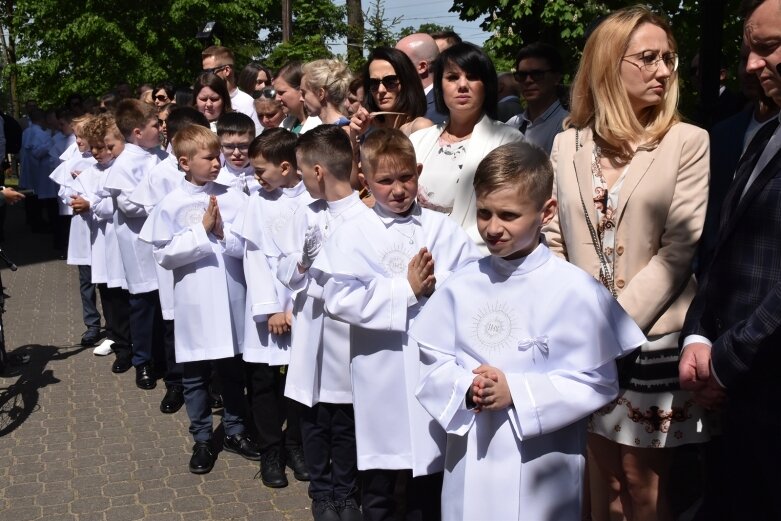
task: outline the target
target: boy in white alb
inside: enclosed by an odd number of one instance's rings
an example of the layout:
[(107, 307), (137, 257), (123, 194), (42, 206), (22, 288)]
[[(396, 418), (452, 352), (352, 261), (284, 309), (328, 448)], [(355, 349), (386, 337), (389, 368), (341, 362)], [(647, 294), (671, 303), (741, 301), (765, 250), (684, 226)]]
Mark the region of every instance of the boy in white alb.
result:
[(556, 201), (551, 198), (553, 171), (546, 152), (525, 142), (500, 146), (485, 157), (478, 167), (473, 181), (477, 200), (477, 228), (491, 254), (451, 276), (433, 295), (409, 331), (421, 348), (421, 378), (416, 394), (421, 403), (448, 433), (442, 499), (442, 518), (449, 521), (474, 519), (537, 521), (541, 520), (574, 521), (580, 520), (587, 416), (616, 396), (618, 388), (615, 360), (645, 342), (642, 332), (603, 286), (583, 271), (554, 256), (541, 239), (541, 227), (555, 215)]
[(148, 390), (157, 386), (154, 362), (158, 362), (157, 371), (175, 370), (179, 368), (165, 368), (164, 331), (157, 289), (158, 285), (154, 259), (151, 245), (138, 240), (138, 235), (147, 217), (147, 208), (131, 201), (130, 196), (146, 173), (166, 155), (159, 148), (159, 132), (156, 111), (154, 107), (133, 99), (125, 99), (119, 103), (116, 112), (117, 125), (127, 142), (124, 151), (116, 158), (104, 186), (110, 190), (115, 203), (115, 216), (114, 220), (129, 292), (131, 309), (130, 320), (132, 340), (132, 364), (136, 369), (136, 384), (139, 388)]
[[(440, 284), (453, 272), (481, 257), (474, 243), (454, 221), (444, 214), (421, 208), (415, 202), (421, 165), (417, 163), (413, 145), (400, 130), (378, 129), (367, 137), (361, 147), (361, 180), (374, 196), (376, 202), (372, 212), (364, 218), (347, 222), (331, 237), (311, 267), (329, 275), (324, 291), (326, 310), (337, 318), (350, 324), (350, 349), (353, 402), (355, 413), (357, 451), (361, 482), (363, 521), (393, 519), (402, 514), (408, 519), (439, 519), (445, 437), (445, 432), (421, 406), (414, 395), (419, 375), (419, 352), (417, 344), (407, 336), (407, 330), (425, 304), (435, 285)], [(400, 475), (406, 479), (405, 513), (396, 504), (395, 484)]]
[(71, 206), (78, 219), (83, 217), (91, 222), (90, 246), (91, 250), (90, 282), (97, 285), (106, 326), (107, 339), (111, 342), (109, 346), (102, 344), (96, 348), (98, 354), (110, 354), (112, 349), (117, 356), (111, 368), (114, 373), (123, 373), (131, 367), (131, 342), (129, 320), (130, 310), (129, 299), (122, 261), (113, 221), (115, 208), (113, 199), (104, 186), (114, 160), (124, 149), (124, 141), (112, 115), (104, 114), (88, 120), (83, 126), (83, 137), (97, 163), (83, 170), (73, 181), (72, 188), (75, 193), (71, 197)]
[[(91, 239), (93, 219), (88, 212), (72, 217), (64, 217), (71, 220), (68, 233), (67, 264), (78, 266), (79, 280), (83, 319), (86, 329), (81, 338), (81, 346), (94, 346), (101, 337), (101, 316), (97, 309), (96, 288), (91, 279)], [(74, 190), (75, 180), (82, 171), (95, 164), (95, 160), (89, 150), (89, 145), (82, 136), (83, 126), (92, 116), (84, 116), (73, 120), (73, 132), (76, 140), (59, 157), (60, 163), (51, 174), (50, 178), (61, 186), (58, 191), (60, 216), (69, 216), (74, 214), (71, 204), (73, 196), (78, 195), (78, 191)]]
[[(184, 403), (181, 365), (176, 363), (175, 350), (173, 276), (171, 271), (155, 264), (158, 283), (158, 292), (164, 331), (164, 347), (167, 371), (164, 377), (166, 393), (160, 403), (160, 411), (166, 414), (172, 414), (178, 411)], [(178, 188), (184, 178), (184, 172), (180, 169), (176, 155), (172, 153), (148, 171), (130, 195), (130, 202), (143, 206), (150, 213), (166, 195)], [(181, 129), (193, 124), (197, 124), (209, 128), (209, 123), (205, 116), (193, 107), (173, 107), (166, 121), (168, 135), (170, 139)]]
[(365, 217), (370, 212), (351, 185), (352, 149), (347, 133), (335, 125), (322, 125), (300, 136), (296, 152), (296, 161), (306, 189), (316, 201), (299, 209), (276, 243), (280, 253), (276, 276), (288, 287), (296, 293), (293, 314), (292, 349), (284, 395), (305, 405), (300, 418), (305, 459), (310, 476), (309, 494), (313, 501), (312, 510), (315, 521), (359, 521), (361, 516), (355, 496), (357, 489), (357, 475), (354, 422), (349, 374), (349, 326), (325, 315), (321, 289), (326, 280), (309, 270), (324, 241), (344, 222)]
[(258, 191), (260, 187), (254, 176), (248, 153), (249, 145), (255, 137), (255, 126), (249, 117), (239, 112), (230, 112), (222, 115), (217, 122), (217, 134), (220, 140), (222, 154), (224, 158), (224, 164), (217, 179), (216, 183), (234, 187), (248, 195), (252, 194)]
[[(284, 128), (271, 128), (253, 140), (248, 151), (254, 173), (262, 188), (258, 193), (250, 196), (246, 211), (233, 228), (245, 241), (244, 269), (248, 285), (245, 324), (243, 356), (247, 370), (249, 400), (261, 450), (261, 478), (264, 485), (274, 488), (287, 486), (288, 482), (284, 470), (286, 462), (298, 480), (308, 480), (309, 476), (304, 460), (299, 419), (299, 406), (284, 396), (285, 379), (290, 358), (290, 327), (292, 323), (293, 300), (291, 292), (275, 277), (278, 253), (274, 246), (300, 206), (310, 204), (313, 200), (305, 188), (297, 171), (295, 153), (297, 137)], [(285, 422), (288, 428), (283, 432), (282, 427)]]
[(208, 386), (213, 365), (223, 384), (222, 395), (224, 406), (223, 424), (225, 430), (224, 449), (258, 461), (260, 456), (256, 446), (245, 434), (244, 418), (245, 412), (243, 367), (240, 356), (242, 340), (245, 297), (245, 283), (242, 265), (243, 243), (239, 237), (230, 233), (231, 225), (246, 203), (246, 194), (214, 183), (219, 171), (219, 140), (208, 128), (193, 125), (180, 130), (173, 139), (173, 149), (186, 176), (180, 185), (157, 205), (141, 232), (140, 239), (154, 245), (154, 259), (163, 267), (174, 272), (174, 315), (176, 360), (183, 365), (183, 382), (185, 403), (195, 444), (189, 466), (191, 472), (197, 474), (208, 473), (214, 466), (214, 448), (211, 443), (213, 429)]

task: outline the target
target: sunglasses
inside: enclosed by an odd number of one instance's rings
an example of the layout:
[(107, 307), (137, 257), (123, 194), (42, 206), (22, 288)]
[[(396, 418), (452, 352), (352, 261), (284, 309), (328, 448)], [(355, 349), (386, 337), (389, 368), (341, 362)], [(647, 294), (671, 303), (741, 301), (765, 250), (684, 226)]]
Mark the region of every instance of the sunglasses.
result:
[(546, 70), (538, 70), (520, 71), (516, 71), (513, 75), (516, 81), (521, 82), (525, 82), (528, 77), (531, 77), (532, 80), (536, 82), (541, 80), (547, 72), (550, 72), (550, 69)]
[(388, 75), (381, 78), (369, 78), (368, 82), (370, 91), (373, 92), (377, 92), (381, 83), (384, 86), (386, 90), (393, 90), (399, 87), (400, 83), (399, 77), (396, 75)]
[(223, 65), (211, 68), (207, 68), (202, 70), (203, 73), (208, 73), (215, 74), (224, 70), (227, 68), (233, 66), (230, 64), (227, 64)]
[(262, 98), (271, 99), (275, 99), (277, 95), (276, 89), (272, 87), (266, 87), (261, 90), (257, 90), (253, 92), (252, 97), (255, 99)]
[(154, 99), (161, 102), (166, 101), (169, 99), (167, 95), (161, 94), (162, 95), (158, 95), (154, 96)]

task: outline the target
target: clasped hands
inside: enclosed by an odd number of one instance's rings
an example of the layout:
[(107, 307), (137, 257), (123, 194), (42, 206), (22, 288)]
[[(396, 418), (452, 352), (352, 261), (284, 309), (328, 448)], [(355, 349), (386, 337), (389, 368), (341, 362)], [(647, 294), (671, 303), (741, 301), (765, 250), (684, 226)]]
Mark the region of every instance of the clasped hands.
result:
[(223, 220), (222, 220), (216, 196), (213, 195), (209, 197), (209, 203), (204, 215), (202, 222), (204, 228), (207, 233), (211, 232), (217, 239), (222, 240), (224, 239), (223, 230)]
[(471, 371), (476, 375), (470, 387), (471, 398), (476, 406), (473, 410), (477, 413), (483, 410), (497, 411), (505, 409), (511, 406), (513, 402), (506, 376), (500, 369), (486, 364), (483, 364)]

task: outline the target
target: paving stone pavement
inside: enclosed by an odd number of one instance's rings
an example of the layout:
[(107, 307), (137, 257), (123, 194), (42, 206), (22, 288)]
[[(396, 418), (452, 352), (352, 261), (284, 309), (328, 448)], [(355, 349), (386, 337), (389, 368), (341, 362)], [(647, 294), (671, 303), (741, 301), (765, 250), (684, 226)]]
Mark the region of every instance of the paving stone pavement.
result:
[(15, 273), (3, 267), (0, 275), (9, 295), (3, 319), (8, 352), (30, 355), (30, 362), (0, 374), (0, 521), (133, 521), (195, 521), (216, 520), (303, 521), (311, 519), (305, 484), (296, 482), (289, 470), (290, 487), (274, 490), (266, 488), (254, 477), (259, 463), (247, 461), (237, 455), (221, 452), (212, 473), (196, 477), (187, 468), (192, 443), (184, 409), (173, 415), (163, 415), (158, 409), (164, 386), (145, 392), (135, 386), (133, 370), (118, 376), (109, 371), (114, 356), (98, 357), (77, 344), (83, 331), (77, 269), (66, 265), (50, 247), (51, 235), (31, 234), (24, 226), (20, 206), (9, 209), (4, 248), (20, 267)]

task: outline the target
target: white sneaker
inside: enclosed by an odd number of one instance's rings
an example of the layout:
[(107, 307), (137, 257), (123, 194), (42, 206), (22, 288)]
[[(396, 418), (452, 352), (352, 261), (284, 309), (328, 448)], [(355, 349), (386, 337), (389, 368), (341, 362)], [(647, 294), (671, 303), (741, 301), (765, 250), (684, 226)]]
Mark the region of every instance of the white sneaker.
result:
[(113, 351), (111, 347), (114, 342), (111, 340), (106, 338), (98, 345), (93, 349), (93, 354), (97, 356), (105, 356), (111, 354)]

